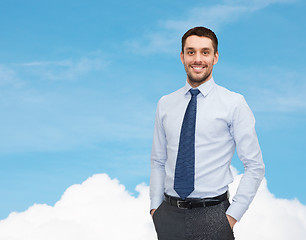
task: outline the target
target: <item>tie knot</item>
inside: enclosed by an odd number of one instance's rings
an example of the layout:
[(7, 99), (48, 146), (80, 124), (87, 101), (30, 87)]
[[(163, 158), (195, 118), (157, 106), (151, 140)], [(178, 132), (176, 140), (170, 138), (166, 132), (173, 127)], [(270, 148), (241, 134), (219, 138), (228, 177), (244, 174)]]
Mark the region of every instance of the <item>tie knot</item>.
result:
[(197, 89), (190, 89), (190, 92), (192, 96), (196, 96), (201, 92)]

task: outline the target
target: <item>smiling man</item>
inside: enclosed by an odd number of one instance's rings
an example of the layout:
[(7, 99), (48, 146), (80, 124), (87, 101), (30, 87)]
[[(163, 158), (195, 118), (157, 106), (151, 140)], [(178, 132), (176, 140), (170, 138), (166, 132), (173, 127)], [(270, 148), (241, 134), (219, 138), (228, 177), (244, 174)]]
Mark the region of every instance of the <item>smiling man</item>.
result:
[[(219, 60), (217, 36), (209, 29), (202, 27), (197, 27), (187, 31), (182, 38), (182, 51), (180, 57), (187, 75), (187, 80), (185, 86), (175, 92), (161, 98), (157, 107), (151, 158), (151, 179), (150, 183), (151, 213), (159, 240), (227, 240), (234, 239), (233, 228), (236, 222), (240, 220), (252, 201), (264, 176), (264, 165), (255, 130), (255, 119), (243, 96), (237, 93), (232, 92), (216, 84), (212, 75), (214, 66)], [(233, 180), (230, 165), (236, 147), (240, 159), (244, 165), (245, 171), (232, 202), (228, 201), (228, 186)]]

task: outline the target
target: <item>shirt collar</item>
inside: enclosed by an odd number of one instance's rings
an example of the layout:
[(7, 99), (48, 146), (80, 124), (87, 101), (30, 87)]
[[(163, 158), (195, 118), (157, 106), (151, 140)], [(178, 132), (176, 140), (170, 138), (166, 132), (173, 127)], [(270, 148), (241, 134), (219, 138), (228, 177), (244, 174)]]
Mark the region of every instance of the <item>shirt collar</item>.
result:
[[(207, 96), (210, 91), (214, 88), (215, 84), (213, 77), (206, 82), (202, 84), (198, 87), (197, 87), (200, 91), (201, 94), (205, 97)], [(187, 80), (184, 88), (184, 93), (185, 95), (189, 93), (190, 95), (189, 91), (191, 88), (192, 90), (192, 88), (188, 82)]]

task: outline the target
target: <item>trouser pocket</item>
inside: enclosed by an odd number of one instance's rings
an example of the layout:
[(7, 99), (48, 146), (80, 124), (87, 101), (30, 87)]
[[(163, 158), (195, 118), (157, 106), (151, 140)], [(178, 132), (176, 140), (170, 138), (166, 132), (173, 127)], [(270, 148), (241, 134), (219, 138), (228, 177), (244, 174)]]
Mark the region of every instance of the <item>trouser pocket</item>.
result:
[(156, 209), (152, 217), (153, 219), (154, 224), (156, 225), (156, 223), (158, 216), (163, 204), (165, 203), (163, 201), (160, 206)]
[(220, 204), (224, 205), (223, 206), (222, 211), (223, 211), (222, 218), (222, 222), (227, 230), (229, 236), (232, 236), (231, 240), (232, 239), (234, 239), (234, 235), (233, 230), (231, 227), (226, 214), (226, 210), (227, 210), (230, 204), (228, 200), (226, 200)]

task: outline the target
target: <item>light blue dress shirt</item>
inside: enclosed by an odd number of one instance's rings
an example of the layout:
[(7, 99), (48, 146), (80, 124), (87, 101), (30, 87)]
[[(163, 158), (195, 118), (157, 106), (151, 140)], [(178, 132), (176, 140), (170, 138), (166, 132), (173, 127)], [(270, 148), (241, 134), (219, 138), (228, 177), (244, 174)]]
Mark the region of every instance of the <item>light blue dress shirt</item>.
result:
[[(255, 195), (258, 188), (264, 176), (265, 169), (260, 148), (255, 130), (255, 119), (243, 96), (239, 94), (232, 92), (216, 84), (212, 77), (210, 80), (200, 85), (198, 88), (200, 92), (197, 97), (197, 111), (195, 141), (195, 190), (190, 194), (188, 198), (199, 198), (214, 197), (222, 194), (228, 190), (228, 185), (233, 181), (233, 177), (230, 167), (231, 161), (236, 147), (238, 156), (243, 163), (245, 170), (237, 191), (230, 206), (226, 213), (239, 221), (248, 208)], [(181, 127), (185, 111), (191, 96), (189, 91), (191, 88), (187, 81), (184, 87), (168, 95), (162, 97), (159, 101), (157, 107), (151, 158), (151, 172), (150, 187), (151, 209), (156, 209), (163, 202), (164, 192), (168, 195), (178, 197), (178, 195), (174, 189), (174, 177)]]

